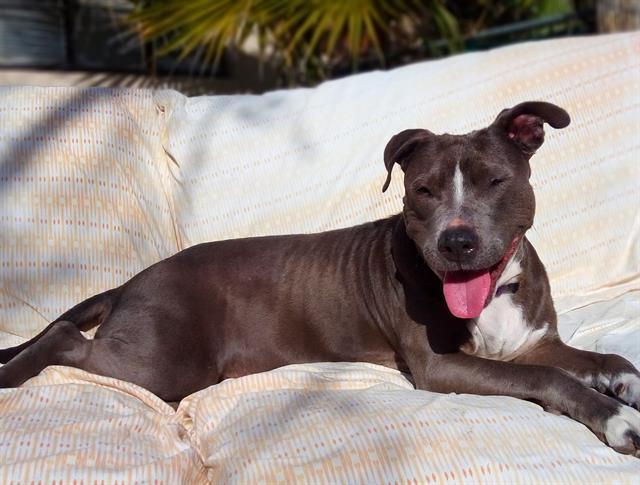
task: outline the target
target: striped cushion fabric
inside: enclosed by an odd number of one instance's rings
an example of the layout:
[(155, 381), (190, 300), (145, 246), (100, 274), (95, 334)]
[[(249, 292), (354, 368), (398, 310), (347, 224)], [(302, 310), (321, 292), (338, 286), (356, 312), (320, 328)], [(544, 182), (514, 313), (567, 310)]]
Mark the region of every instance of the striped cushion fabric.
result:
[(370, 364), (324, 364), (292, 365), (269, 372), (226, 381), (187, 398), (178, 410), (195, 447), (203, 458), (210, 483), (385, 483), (389, 484), (466, 483), (636, 483), (640, 472), (640, 459), (619, 454), (601, 444), (587, 428), (567, 418), (547, 413), (536, 405), (512, 398), (430, 393), (416, 390), (399, 372)]
[(160, 484), (195, 484), (206, 483), (204, 466), (172, 408), (149, 392), (129, 383), (90, 374), (80, 370), (52, 365), (18, 389), (0, 389), (0, 483), (8, 485), (12, 484), (132, 484), (137, 483)]
[(5, 87), (0, 89), (0, 328), (7, 338), (0, 340), (0, 346), (10, 344), (35, 334), (53, 319), (82, 299), (120, 284), (147, 266), (177, 251), (167, 178), (169, 174), (161, 144), (162, 125), (149, 91), (57, 88), (17, 88)]

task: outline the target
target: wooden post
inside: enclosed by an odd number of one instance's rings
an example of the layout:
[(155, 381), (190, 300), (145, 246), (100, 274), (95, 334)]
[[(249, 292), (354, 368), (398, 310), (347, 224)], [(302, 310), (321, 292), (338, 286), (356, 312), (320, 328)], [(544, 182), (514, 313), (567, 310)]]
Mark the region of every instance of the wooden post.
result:
[(613, 32), (628, 31), (640, 29), (640, 1), (636, 0), (597, 0), (597, 19), (598, 31), (604, 33)]

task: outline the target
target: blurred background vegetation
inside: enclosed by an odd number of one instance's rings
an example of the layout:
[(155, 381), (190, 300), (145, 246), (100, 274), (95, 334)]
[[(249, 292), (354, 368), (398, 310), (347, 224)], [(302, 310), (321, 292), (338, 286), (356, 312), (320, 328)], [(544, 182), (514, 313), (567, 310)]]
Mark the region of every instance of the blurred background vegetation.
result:
[(569, 13), (574, 8), (569, 0), (511, 0), (503, 2), (484, 0), (342, 0), (194, 0), (186, 2), (180, 0), (148, 1), (136, 1), (136, 9), (130, 17), (145, 41), (157, 41), (162, 44), (157, 54), (164, 55), (177, 51), (181, 59), (193, 53), (203, 65), (217, 65), (225, 52), (244, 50), (253, 40), (253, 48), (262, 62), (268, 63), (277, 70), (281, 81), (290, 84), (307, 84), (347, 70), (356, 71), (361, 68), (381, 67), (450, 52), (458, 52), (464, 49), (464, 39), (490, 27), (524, 20)]
[(0, 0), (0, 84), (17, 84), (35, 71), (69, 73), (63, 84), (90, 85), (131, 85), (170, 86), (192, 93), (261, 91), (278, 87), (313, 85), (323, 80), (367, 70), (394, 67), (412, 62), (527, 40), (637, 28), (640, 17), (640, 0), (208, 0)]

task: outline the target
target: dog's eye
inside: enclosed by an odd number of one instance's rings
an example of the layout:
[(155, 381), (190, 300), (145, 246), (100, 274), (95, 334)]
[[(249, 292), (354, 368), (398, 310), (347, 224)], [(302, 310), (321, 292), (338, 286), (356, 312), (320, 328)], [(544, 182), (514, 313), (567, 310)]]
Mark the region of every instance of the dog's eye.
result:
[(420, 186), (416, 189), (416, 193), (430, 197), (434, 196), (433, 195), (431, 191), (425, 186)]
[(506, 180), (499, 178), (493, 178), (491, 181), (491, 186), (497, 186), (503, 183)]

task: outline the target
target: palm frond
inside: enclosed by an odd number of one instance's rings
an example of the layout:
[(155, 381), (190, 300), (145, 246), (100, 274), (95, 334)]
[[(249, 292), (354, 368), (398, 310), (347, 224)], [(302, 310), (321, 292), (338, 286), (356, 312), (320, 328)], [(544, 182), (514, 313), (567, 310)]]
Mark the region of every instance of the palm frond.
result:
[(404, 16), (413, 17), (426, 9), (431, 12), (438, 31), (448, 38), (455, 38), (458, 34), (456, 20), (446, 9), (442, 0), (189, 0), (134, 0), (137, 4), (131, 20), (144, 40), (161, 44), (158, 54), (162, 55), (178, 51), (180, 60), (198, 51), (203, 53), (203, 63), (217, 63), (227, 47), (241, 48), (251, 35), (256, 35), (263, 56), (269, 43), (273, 47), (274, 55), (290, 68), (304, 68), (308, 63), (323, 64), (350, 59), (354, 70), (362, 56), (374, 54), (382, 64), (385, 53), (382, 42), (389, 37), (389, 26)]

